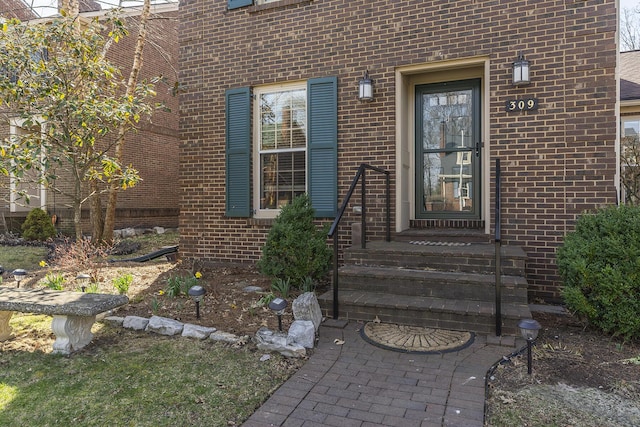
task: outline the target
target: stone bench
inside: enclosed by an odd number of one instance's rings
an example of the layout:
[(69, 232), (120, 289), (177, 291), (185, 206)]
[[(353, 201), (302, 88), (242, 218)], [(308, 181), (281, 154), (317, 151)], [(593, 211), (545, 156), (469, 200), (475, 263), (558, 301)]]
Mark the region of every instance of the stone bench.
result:
[(120, 295), (85, 293), (66, 291), (54, 291), (42, 289), (25, 289), (0, 286), (0, 342), (11, 338), (11, 329), (9, 322), (13, 312), (19, 312), (49, 315), (53, 316), (52, 329), (56, 337), (53, 347), (53, 353), (68, 354), (89, 344), (93, 337), (91, 329), (98, 314), (126, 304), (130, 301), (126, 296)]

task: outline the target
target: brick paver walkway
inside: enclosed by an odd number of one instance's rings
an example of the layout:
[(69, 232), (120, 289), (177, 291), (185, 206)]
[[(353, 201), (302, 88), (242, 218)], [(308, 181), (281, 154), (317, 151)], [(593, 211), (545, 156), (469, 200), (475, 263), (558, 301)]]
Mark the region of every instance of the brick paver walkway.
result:
[[(321, 327), (319, 344), (306, 364), (273, 394), (242, 426), (249, 427), (284, 426), (290, 427), (337, 426), (365, 427), (370, 426), (450, 426), (461, 427), (482, 426), (484, 417), (485, 373), (496, 361), (514, 351), (516, 343), (514, 337), (497, 337), (476, 336), (472, 345), (458, 352), (433, 355), (409, 354), (381, 349), (365, 342), (358, 333), (362, 323), (350, 322), (343, 328)], [(335, 345), (334, 339), (344, 340), (344, 345)]]

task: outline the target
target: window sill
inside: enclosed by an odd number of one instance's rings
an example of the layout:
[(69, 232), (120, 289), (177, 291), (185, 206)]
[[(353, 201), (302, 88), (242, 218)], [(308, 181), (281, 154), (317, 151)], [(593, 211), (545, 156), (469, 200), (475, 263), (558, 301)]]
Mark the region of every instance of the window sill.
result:
[(250, 13), (257, 13), (266, 10), (286, 8), (287, 7), (300, 4), (311, 3), (314, 1), (312, 0), (279, 0), (279, 1), (258, 5), (249, 6), (248, 11)]

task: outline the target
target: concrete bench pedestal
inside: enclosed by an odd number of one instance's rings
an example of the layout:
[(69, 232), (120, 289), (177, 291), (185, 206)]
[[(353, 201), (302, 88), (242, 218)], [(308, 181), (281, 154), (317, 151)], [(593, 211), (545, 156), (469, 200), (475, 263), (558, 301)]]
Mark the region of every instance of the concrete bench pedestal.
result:
[(93, 337), (91, 329), (98, 314), (128, 303), (128, 299), (125, 295), (95, 294), (74, 292), (25, 289), (4, 287), (0, 286), (0, 342), (11, 338), (11, 329), (9, 322), (13, 312), (44, 314), (53, 316), (52, 329), (56, 337), (53, 347), (53, 353), (68, 354), (84, 347), (90, 343)]

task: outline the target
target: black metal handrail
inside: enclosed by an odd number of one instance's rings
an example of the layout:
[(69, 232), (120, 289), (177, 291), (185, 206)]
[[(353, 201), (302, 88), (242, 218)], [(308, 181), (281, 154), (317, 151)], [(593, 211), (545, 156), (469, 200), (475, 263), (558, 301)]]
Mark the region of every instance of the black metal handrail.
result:
[(338, 249), (339, 245), (338, 232), (338, 227), (359, 180), (361, 181), (361, 246), (364, 250), (366, 246), (366, 170), (370, 170), (381, 173), (386, 174), (386, 241), (390, 242), (390, 175), (389, 171), (363, 163), (359, 167), (357, 173), (352, 182), (344, 200), (328, 233), (328, 237), (333, 237), (333, 247), (334, 251), (333, 256), (333, 319), (338, 319)]
[(500, 159), (496, 158), (495, 187), (495, 235), (494, 239), (495, 245), (495, 296), (496, 336), (501, 336), (502, 315), (501, 314), (501, 230), (501, 176)]

